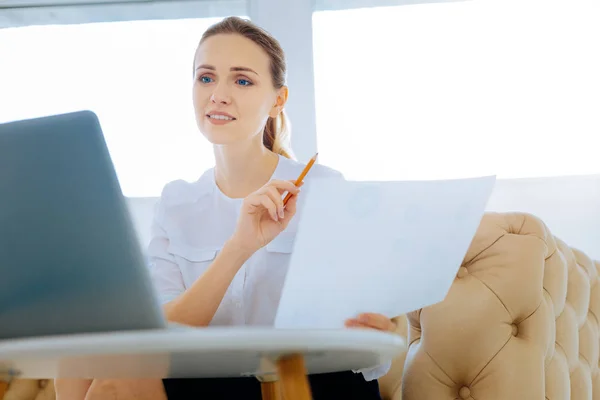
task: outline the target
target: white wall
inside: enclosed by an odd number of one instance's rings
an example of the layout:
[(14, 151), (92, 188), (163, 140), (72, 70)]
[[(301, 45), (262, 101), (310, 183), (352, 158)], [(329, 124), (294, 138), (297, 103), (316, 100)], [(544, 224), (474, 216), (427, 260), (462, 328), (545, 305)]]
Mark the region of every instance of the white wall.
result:
[[(523, 179), (498, 180), (487, 207), (488, 211), (508, 212), (513, 211), (532, 213), (542, 219), (548, 226), (554, 235), (559, 237), (569, 245), (580, 249), (594, 259), (600, 260), (600, 174), (590, 176), (581, 176)], [(156, 198), (128, 198), (128, 202), (134, 223), (139, 234), (141, 245), (145, 248), (149, 240), (150, 227)]]

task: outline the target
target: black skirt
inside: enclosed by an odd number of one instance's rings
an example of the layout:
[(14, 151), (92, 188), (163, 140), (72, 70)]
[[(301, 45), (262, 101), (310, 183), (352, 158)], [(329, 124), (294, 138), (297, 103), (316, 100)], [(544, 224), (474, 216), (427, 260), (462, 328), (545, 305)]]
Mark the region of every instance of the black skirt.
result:
[[(163, 380), (168, 400), (200, 399), (215, 400), (235, 400), (239, 399), (260, 400), (262, 396), (260, 382), (254, 377), (241, 377), (238, 378), (168, 379)], [(351, 371), (308, 375), (313, 400), (330, 400), (334, 399), (353, 400), (381, 400), (381, 397), (377, 380), (366, 381), (361, 373), (355, 373)]]

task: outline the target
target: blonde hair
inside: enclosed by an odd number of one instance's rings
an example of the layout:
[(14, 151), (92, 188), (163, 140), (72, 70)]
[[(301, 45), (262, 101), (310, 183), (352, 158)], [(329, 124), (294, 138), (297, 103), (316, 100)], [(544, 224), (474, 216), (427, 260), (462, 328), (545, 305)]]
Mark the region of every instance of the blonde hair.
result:
[[(266, 52), (270, 59), (270, 69), (272, 79), (272, 83), (275, 89), (280, 89), (285, 85), (286, 75), (286, 65), (285, 56), (282, 48), (278, 41), (271, 35), (263, 29), (249, 21), (238, 17), (228, 17), (208, 28), (204, 33), (200, 41), (199, 46), (207, 39), (218, 34), (238, 34), (252, 41), (258, 45)], [(266, 148), (276, 153), (288, 158), (295, 158), (291, 149), (291, 128), (289, 119), (284, 111), (281, 111), (276, 118), (269, 117), (263, 130), (263, 143)]]

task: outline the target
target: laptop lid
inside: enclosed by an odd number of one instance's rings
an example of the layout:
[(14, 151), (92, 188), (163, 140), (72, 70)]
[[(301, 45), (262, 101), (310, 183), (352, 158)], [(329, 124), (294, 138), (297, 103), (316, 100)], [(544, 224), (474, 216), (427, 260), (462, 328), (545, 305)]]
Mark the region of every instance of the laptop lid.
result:
[(0, 339), (45, 335), (139, 329), (161, 328), (167, 326), (153, 287), (97, 116), (88, 110), (71, 113), (0, 124)]

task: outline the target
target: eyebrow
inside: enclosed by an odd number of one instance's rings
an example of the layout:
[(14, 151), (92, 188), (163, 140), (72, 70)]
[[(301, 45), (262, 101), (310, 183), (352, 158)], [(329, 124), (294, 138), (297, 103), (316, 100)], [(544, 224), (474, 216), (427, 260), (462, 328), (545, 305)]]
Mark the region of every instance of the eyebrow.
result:
[[(250, 68), (246, 67), (236, 66), (237, 67), (232, 67), (231, 66), (230, 71), (239, 72), (250, 72), (255, 74), (258, 76), (259, 74)], [(200, 69), (217, 70), (214, 66), (206, 64), (202, 64), (196, 68), (196, 70)]]

